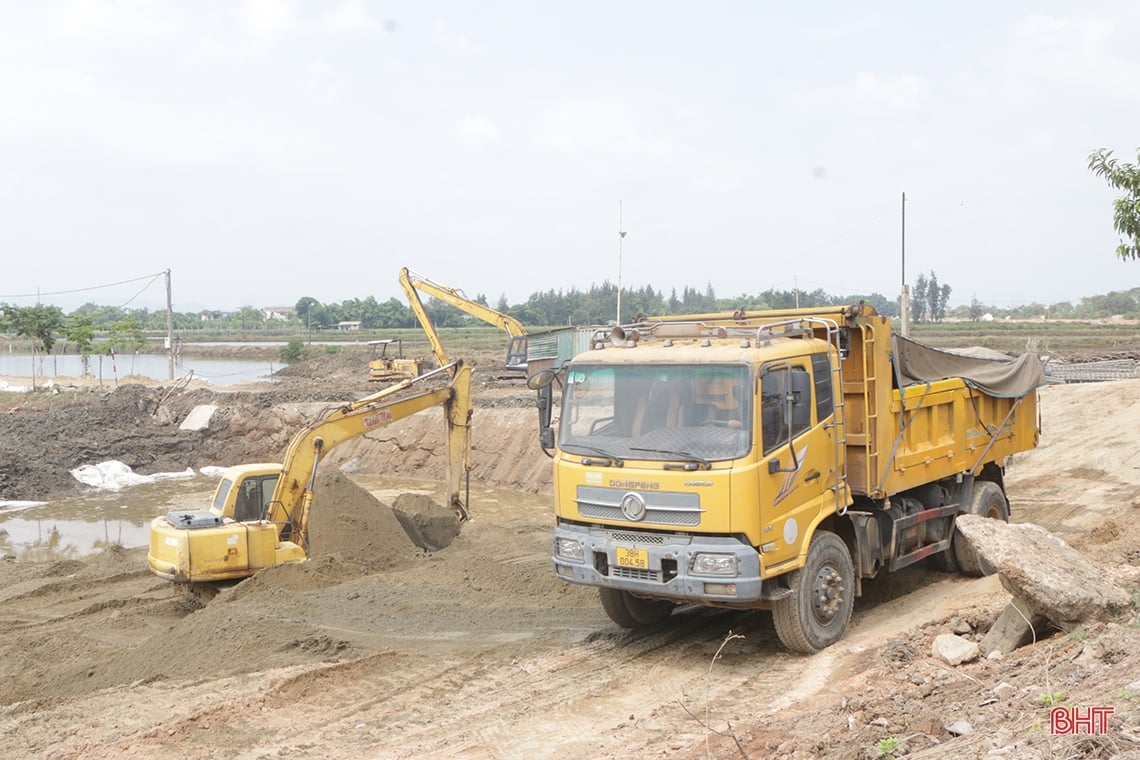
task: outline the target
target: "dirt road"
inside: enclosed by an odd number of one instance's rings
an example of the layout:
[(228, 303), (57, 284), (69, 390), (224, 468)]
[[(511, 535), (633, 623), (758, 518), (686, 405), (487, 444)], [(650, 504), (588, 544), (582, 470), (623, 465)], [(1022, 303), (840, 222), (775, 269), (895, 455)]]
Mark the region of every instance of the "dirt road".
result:
[[(364, 548), (360, 531), (338, 536), (336, 522), (312, 526), (316, 556), (307, 564), (271, 569), (227, 591), (203, 609), (186, 602), (145, 571), (145, 550), (113, 548), (87, 560), (0, 565), (0, 756), (15, 758), (292, 758), (741, 757), (844, 758), (896, 756), (1133, 757), (1140, 755), (1140, 631), (1134, 617), (1068, 634), (1043, 631), (1039, 642), (999, 661), (980, 661), (952, 669), (930, 657), (930, 639), (943, 631), (984, 632), (1008, 599), (995, 578), (970, 580), (919, 567), (867, 583), (847, 639), (809, 658), (782, 651), (767, 613), (685, 609), (664, 628), (630, 634), (609, 623), (591, 592), (556, 581), (549, 567), (549, 462), (534, 445), (535, 410), (516, 390), (485, 387), (477, 395), (474, 480), (489, 488), (510, 488), (514, 497), (471, 504), (475, 516), (449, 548), (427, 555), (399, 537)], [(1007, 482), (1016, 521), (1039, 522), (1068, 540), (1134, 592), (1140, 583), (1140, 382), (1046, 387), (1042, 394), (1042, 446), (1011, 465)], [(223, 436), (233, 438), (232, 457), (252, 458), (244, 447), (281, 447), (296, 421), (318, 400), (295, 388), (289, 398), (228, 393), (216, 432), (154, 457), (148, 466), (221, 456)], [(442, 473), (435, 422), (412, 418), (335, 451), (333, 462), (350, 476), (389, 474), (437, 479)], [(1044, 695), (1057, 695), (1071, 704), (1115, 706), (1111, 733), (1079, 738), (1050, 736)], [(97, 402), (116, 411), (104, 444), (113, 449), (119, 435), (137, 452), (155, 418), (148, 393), (140, 389)], [(205, 395), (164, 403), (174, 418)], [(376, 514), (341, 513), (341, 520), (374, 521)], [(972, 727), (961, 737), (946, 731), (957, 720)]]

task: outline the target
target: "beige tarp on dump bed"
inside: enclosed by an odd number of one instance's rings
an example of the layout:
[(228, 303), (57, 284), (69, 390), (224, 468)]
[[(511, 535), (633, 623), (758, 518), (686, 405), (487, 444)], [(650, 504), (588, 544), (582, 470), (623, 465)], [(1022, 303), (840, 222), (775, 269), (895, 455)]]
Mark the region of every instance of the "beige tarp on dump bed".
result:
[(893, 356), (896, 371), (903, 385), (931, 382), (951, 378), (961, 378), (971, 387), (993, 397), (1012, 398), (1024, 396), (1047, 382), (1042, 362), (1035, 354), (1024, 353), (1015, 358), (995, 359), (972, 357), (941, 350), (896, 335), (892, 336)]

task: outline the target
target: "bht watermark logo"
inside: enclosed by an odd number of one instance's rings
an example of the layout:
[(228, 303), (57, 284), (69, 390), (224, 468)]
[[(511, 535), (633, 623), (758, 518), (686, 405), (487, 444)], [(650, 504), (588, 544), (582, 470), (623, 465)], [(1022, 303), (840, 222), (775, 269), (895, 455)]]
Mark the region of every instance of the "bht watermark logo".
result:
[(1114, 712), (1114, 706), (1096, 706), (1084, 708), (1064, 706), (1053, 707), (1050, 713), (1050, 733), (1056, 735), (1067, 735), (1083, 733), (1092, 734), (1103, 734), (1108, 732), (1108, 721)]

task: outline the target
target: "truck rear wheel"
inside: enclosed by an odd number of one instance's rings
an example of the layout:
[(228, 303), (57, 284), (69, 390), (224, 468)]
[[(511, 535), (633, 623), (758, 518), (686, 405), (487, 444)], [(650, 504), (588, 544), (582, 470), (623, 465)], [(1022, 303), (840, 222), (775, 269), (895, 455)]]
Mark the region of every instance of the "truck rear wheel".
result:
[(848, 547), (836, 534), (822, 530), (816, 532), (811, 541), (805, 566), (791, 573), (788, 581), (794, 593), (774, 603), (772, 612), (777, 634), (785, 646), (790, 650), (803, 653), (815, 653), (838, 641), (844, 635), (852, 613), (855, 587), (854, 567)]
[[(1008, 522), (1008, 504), (1000, 486), (993, 481), (975, 481), (969, 505), (965, 513)], [(965, 576), (980, 576), (991, 575), (994, 571), (993, 567), (981, 557), (969, 543), (956, 534), (953, 539), (952, 548), (960, 570)]]
[(622, 627), (632, 629), (648, 627), (657, 624), (670, 616), (675, 606), (673, 602), (663, 600), (645, 599), (617, 589), (603, 587), (599, 589), (602, 607), (612, 621)]

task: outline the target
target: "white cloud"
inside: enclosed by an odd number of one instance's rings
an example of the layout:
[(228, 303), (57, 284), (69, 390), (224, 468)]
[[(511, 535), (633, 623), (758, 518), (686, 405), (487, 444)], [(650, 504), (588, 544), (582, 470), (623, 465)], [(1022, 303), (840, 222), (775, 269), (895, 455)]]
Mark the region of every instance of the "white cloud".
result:
[(860, 71), (856, 75), (852, 93), (855, 100), (880, 105), (884, 105), (896, 111), (910, 111), (917, 107), (926, 97), (929, 88), (926, 80), (916, 75), (905, 74), (887, 78), (865, 71)]
[(669, 118), (656, 115), (643, 118), (634, 108), (623, 102), (602, 99), (572, 98), (557, 103), (540, 113), (536, 120), (533, 143), (537, 150), (571, 157), (582, 171), (595, 175), (669, 177), (684, 183), (696, 193), (722, 193), (737, 189), (741, 181), (741, 173), (738, 168), (726, 164), (715, 156), (695, 151), (686, 143), (671, 136), (655, 133), (644, 126), (643, 122), (656, 124), (669, 123)]
[(24, 65), (20, 66), (0, 65), (0, 129), (26, 132), (31, 134), (42, 129), (56, 131), (84, 124), (98, 102), (99, 90), (96, 80), (85, 72), (72, 69), (55, 69)]
[(666, 138), (646, 134), (641, 127), (639, 118), (629, 107), (613, 101), (579, 98), (561, 101), (540, 114), (536, 124), (534, 143), (540, 149), (576, 156), (593, 156), (608, 161), (650, 157), (669, 159), (684, 150)]
[(195, 63), (208, 63), (228, 60), (233, 56), (234, 52), (228, 44), (217, 38), (205, 38), (197, 41), (190, 47), (189, 60)]
[(491, 120), (481, 116), (471, 116), (463, 119), (456, 127), (454, 131), (457, 141), (463, 145), (483, 145), (497, 142), (499, 135), (498, 127)]
[(828, 42), (855, 36), (860, 36), (867, 32), (875, 31), (881, 28), (881, 21), (877, 18), (866, 18), (857, 20), (842, 26), (834, 26), (817, 29), (808, 35), (808, 39), (814, 42)]
[(438, 45), (447, 50), (463, 54), (483, 54), (487, 51), (463, 32), (453, 30), (446, 23), (437, 23), (433, 31)]
[(296, 25), (295, 12), (292, 3), (287, 0), (245, 0), (240, 11), (240, 17), (249, 35), (256, 41), (260, 43), (270, 44), (286, 36)]
[(1046, 36), (1051, 36), (1071, 26), (1071, 21), (1038, 14), (1032, 14), (1017, 21), (1014, 25), (1014, 32), (1016, 37), (1032, 38)]
[(343, 86), (333, 67), (322, 61), (317, 61), (306, 66), (305, 75), (301, 83), (301, 89), (315, 101), (326, 105), (335, 102), (343, 90)]
[(1134, 37), (1120, 28), (1129, 24), (1119, 17), (1111, 18), (1093, 15), (1081, 15), (1065, 18), (1031, 14), (1019, 20), (1013, 25), (1013, 33), (1008, 52), (1009, 71), (1014, 87), (1019, 83), (1027, 90), (1039, 92), (1043, 97), (1051, 97), (1059, 85), (1096, 94), (1131, 99), (1136, 99), (1136, 81), (1140, 80), (1140, 64), (1135, 53)]
[(66, 38), (95, 40), (108, 39), (114, 40), (147, 38), (181, 33), (186, 27), (186, 17), (181, 9), (168, 3), (148, 0), (68, 0), (45, 11), (45, 16), (56, 32)]
[(380, 28), (380, 23), (370, 15), (368, 11), (360, 0), (348, 0), (341, 4), (331, 13), (325, 16), (322, 22), (322, 26), (329, 31), (340, 32), (350, 32), (369, 31)]

